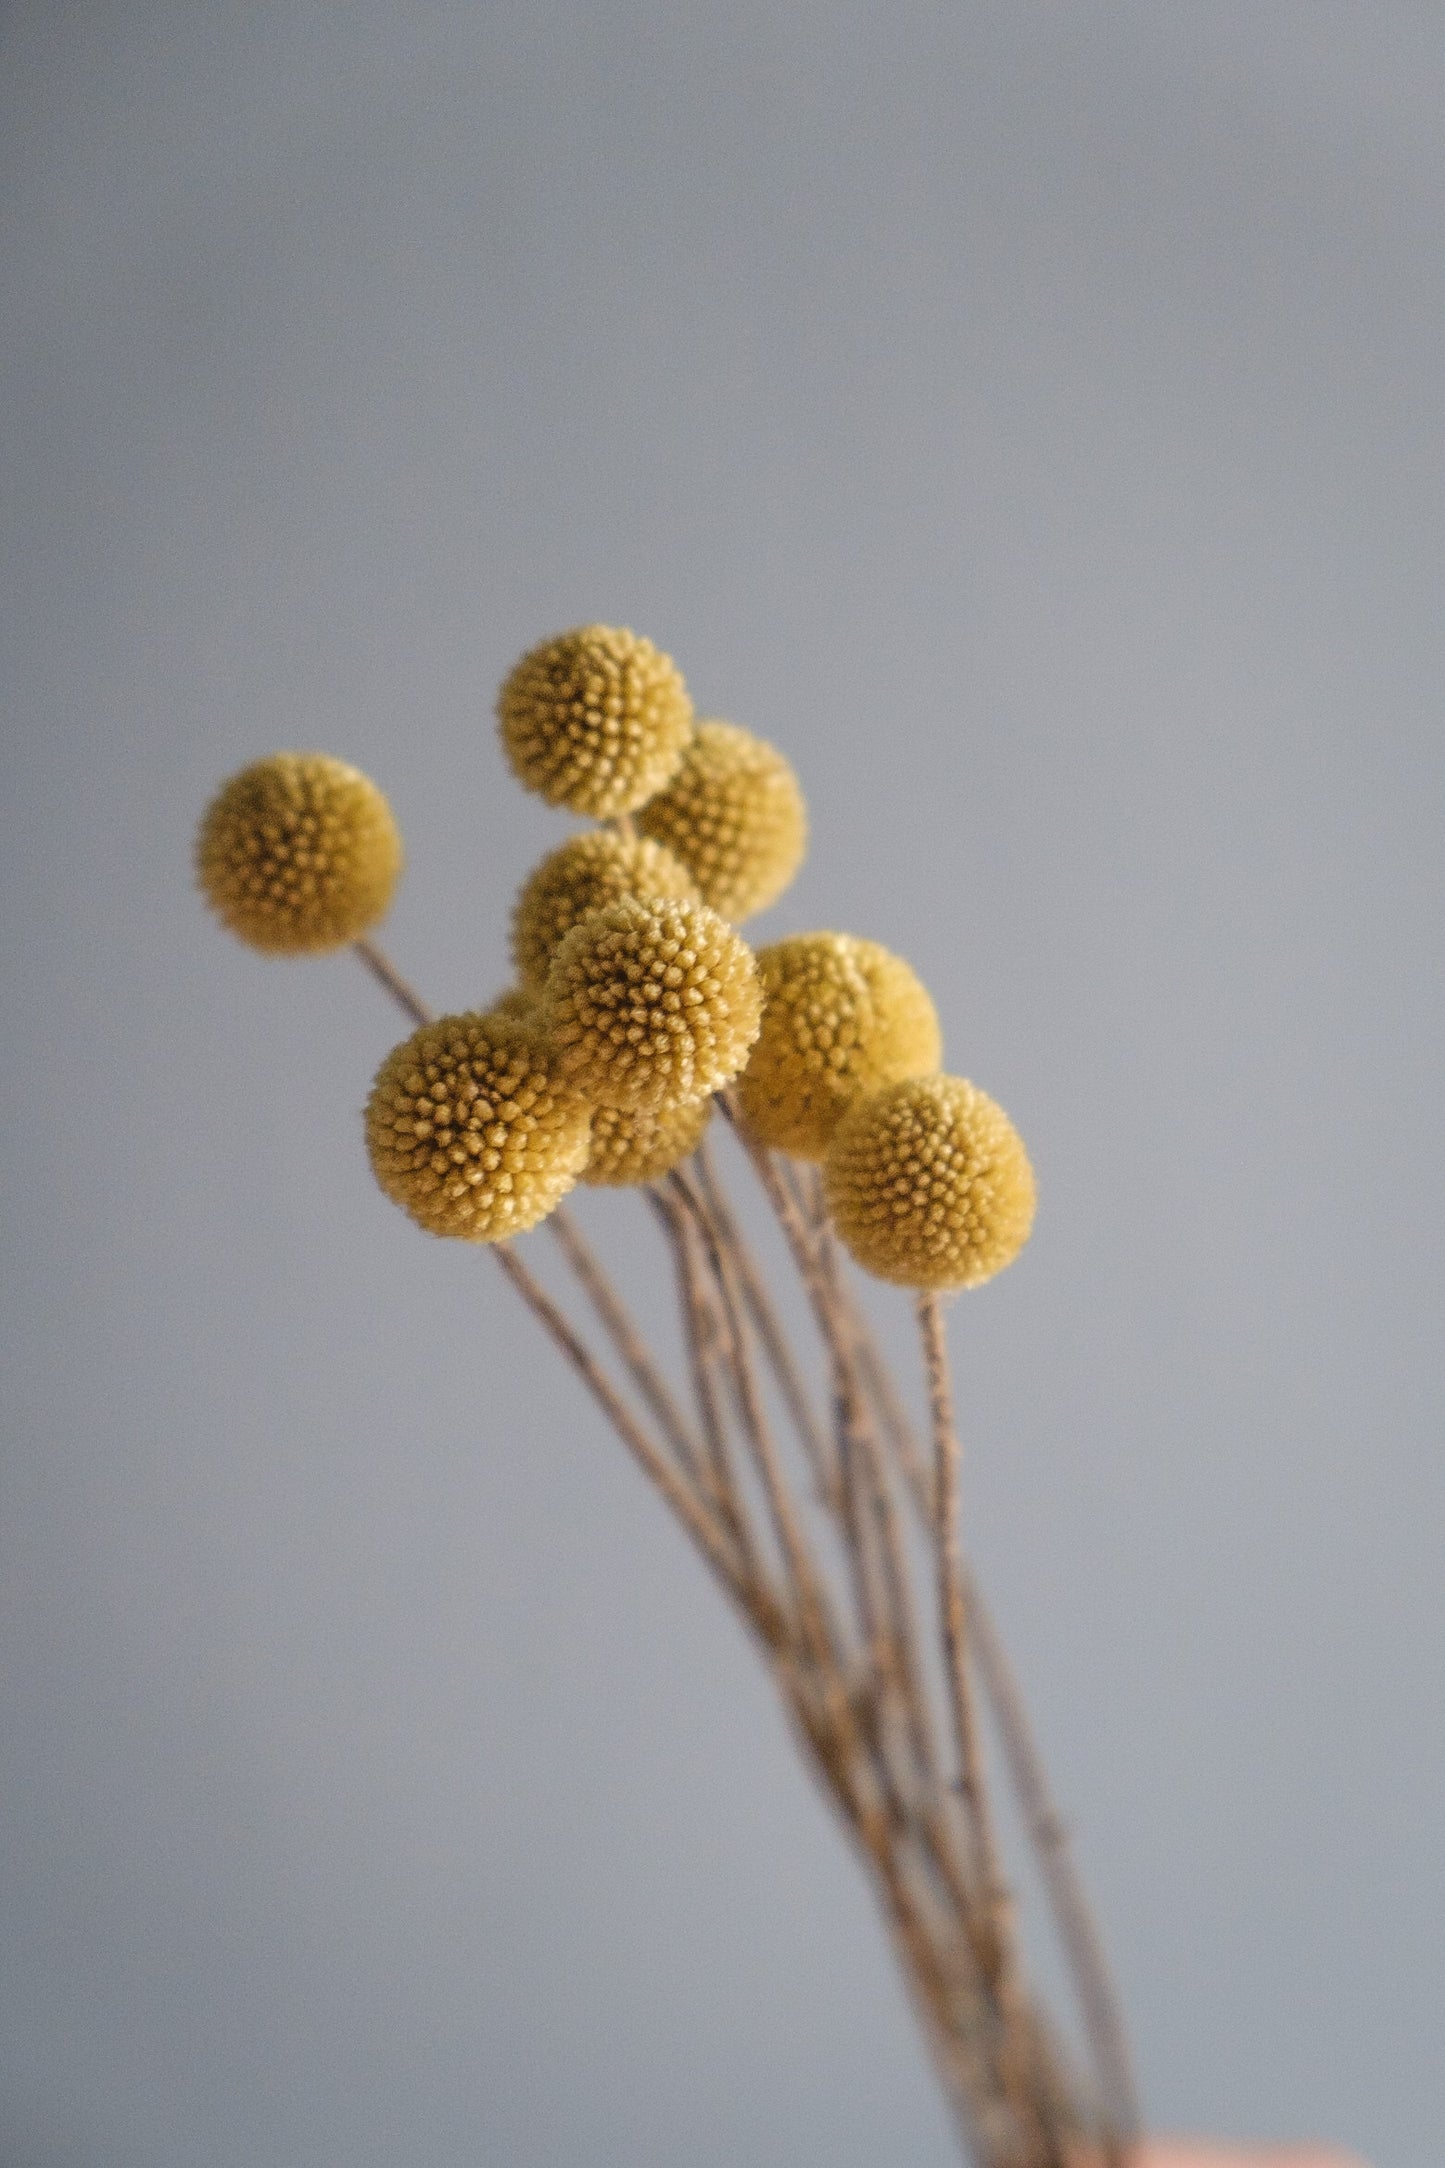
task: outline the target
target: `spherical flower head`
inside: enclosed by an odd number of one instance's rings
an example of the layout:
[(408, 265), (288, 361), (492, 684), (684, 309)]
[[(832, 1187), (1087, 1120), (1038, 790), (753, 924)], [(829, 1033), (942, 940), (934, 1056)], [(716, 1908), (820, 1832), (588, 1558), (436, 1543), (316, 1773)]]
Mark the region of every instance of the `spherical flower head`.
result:
[(562, 939), (589, 913), (634, 896), (646, 901), (699, 899), (691, 875), (670, 852), (656, 842), (600, 829), (577, 834), (541, 862), (521, 889), (512, 917), (512, 954), (523, 986), (541, 987)]
[(226, 926), (249, 945), (271, 954), (323, 953), (353, 941), (384, 917), (403, 863), (402, 845), (387, 800), (374, 783), (356, 768), (324, 754), (283, 752), (262, 759), (233, 776), (220, 790), (203, 816), (196, 842), (196, 874), (204, 896)]
[(533, 1025), (493, 1013), (467, 1013), (423, 1026), (388, 1056), (375, 1080), (364, 1120), (372, 1168), (383, 1191), (429, 1232), (482, 1243), (508, 1239), (539, 1222), (572, 1187), (588, 1156), (590, 1106), (560, 1075), (556, 1057)]
[(694, 712), (682, 677), (669, 657), (628, 629), (591, 625), (561, 634), (525, 654), (502, 685), (496, 705), (504, 747), (517, 779), (552, 804), (598, 818), (632, 812), (661, 788), (675, 771), (691, 733)]
[(941, 1035), (932, 999), (907, 963), (877, 943), (844, 934), (822, 932), (792, 937), (759, 951), (757, 959), (765, 1003), (761, 1034), (739, 1083), (739, 1102), (750, 1131), (764, 1144), (805, 1158), (822, 1159), (836, 1126), (850, 1106), (885, 1085), (936, 1070), (941, 1059)]
[(708, 1125), (713, 1103), (710, 1097), (667, 1105), (658, 1113), (597, 1106), (593, 1112), (590, 1154), (580, 1179), (587, 1185), (620, 1187), (656, 1181), (671, 1171), (696, 1149)]
[(729, 1081), (742, 1065), (759, 1028), (761, 997), (753, 956), (739, 934), (701, 903), (625, 901), (587, 916), (562, 942), (548, 977), (543, 1017), (566, 1076), (597, 1105), (654, 1112), (711, 1094)]
[(783, 893), (802, 863), (807, 843), (807, 809), (792, 767), (770, 743), (741, 728), (721, 720), (700, 721), (671, 782), (639, 812), (638, 823), (643, 832), (665, 845), (690, 871), (704, 900), (726, 918), (738, 922), (768, 907)]
[(839, 1122), (824, 1167), (827, 1200), (840, 1237), (865, 1272), (914, 1290), (948, 1290), (979, 1285), (1013, 1261), (1027, 1238), (1035, 1215), (1035, 1181), (1022, 1142), (1003, 1110), (967, 1080), (938, 1075), (895, 1084), (858, 1104)]

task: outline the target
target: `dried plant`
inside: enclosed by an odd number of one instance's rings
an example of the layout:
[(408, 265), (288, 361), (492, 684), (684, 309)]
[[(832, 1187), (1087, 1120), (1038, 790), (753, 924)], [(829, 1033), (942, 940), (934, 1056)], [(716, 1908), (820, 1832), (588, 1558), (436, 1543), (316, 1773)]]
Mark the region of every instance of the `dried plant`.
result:
[[(484, 1010), (436, 1020), (373, 940), (402, 861), (385, 800), (366, 778), (323, 755), (279, 754), (224, 786), (202, 823), (196, 858), (201, 889), (229, 929), (268, 953), (324, 952), (349, 943), (415, 1028), (381, 1065), (366, 1112), (366, 1142), (379, 1185), (426, 1230), (484, 1244), (673, 1514), (760, 1650), (800, 1748), (872, 1883), (962, 2138), (981, 2168), (1069, 2168), (1124, 2161), (1138, 2130), (1127, 2048), (1102, 1952), (1007, 1660), (963, 1560), (960, 1467), (942, 1297), (998, 1273), (1028, 1239), (1035, 1191), (1026, 1152), (1003, 1110), (970, 1082), (936, 1073), (942, 1050), (932, 1002), (908, 966), (874, 943), (839, 934), (798, 935), (754, 956), (731, 922), (775, 899), (801, 860), (807, 820), (794, 774), (777, 750), (734, 726), (696, 720), (672, 660), (629, 632), (589, 625), (532, 650), (503, 684), (497, 710), (514, 772), (551, 803), (608, 821), (562, 845), (524, 883), (512, 926), (518, 985)], [(576, 1182), (640, 1188), (671, 1260), (686, 1384), (680, 1386), (562, 1200)], [(1028, 1979), (985, 1752), (993, 1733), (1073, 1978), (1081, 2044), (1076, 2051)], [(929, 1422), (919, 1438), (864, 1307), (853, 1266), (914, 1291)], [(737, 1204), (707, 1133), (716, 1110), (733, 1174), (749, 1172), (801, 1299), (763, 1269), (751, 1206)], [(544, 1221), (576, 1298), (566, 1307), (513, 1240)], [(787, 1319), (800, 1311), (812, 1343), (801, 1349)]]

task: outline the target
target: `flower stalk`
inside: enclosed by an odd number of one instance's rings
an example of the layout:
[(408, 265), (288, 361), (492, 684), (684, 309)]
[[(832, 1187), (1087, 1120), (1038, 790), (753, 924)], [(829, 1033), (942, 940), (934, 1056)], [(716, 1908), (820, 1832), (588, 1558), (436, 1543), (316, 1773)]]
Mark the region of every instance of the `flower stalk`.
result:
[[(1047, 2025), (1025, 2003), (982, 1758), (969, 1661), (976, 1653), (1009, 1708), (1005, 1758), (1026, 1799), (1034, 1841), (1055, 1861), (1064, 1845), (999, 1647), (962, 1569), (958, 1444), (939, 1299), (919, 1298), (935, 1455), (925, 1472), (897, 1390), (846, 1287), (840, 1258), (784, 1164), (743, 1136), (742, 1141), (805, 1289), (832, 1379), (830, 1424), (811, 1407), (800, 1362), (710, 1149), (647, 1190), (672, 1252), (695, 1408), (687, 1412), (609, 1273), (564, 1206), (548, 1219), (558, 1253), (642, 1406), (631, 1405), (565, 1309), (509, 1243), (494, 1246), (499, 1267), (581, 1381), (685, 1533), (765, 1657), (802, 1752), (873, 1881), (900, 1967), (967, 2147), (984, 2168), (1068, 2168), (1069, 2148), (1086, 2140), (1113, 2162), (1135, 2122), (1125, 2065), (1108, 2018), (1090, 2030), (1110, 2039), (1091, 2084), (1066, 2067)], [(920, 1647), (922, 1631), (896, 1493), (900, 1486), (932, 1512), (948, 1695), (959, 1773), (948, 1780)], [(816, 1547), (805, 1535), (804, 1498), (812, 1497), (843, 1557), (845, 1602), (824, 1592)], [(754, 1354), (768, 1367), (808, 1482), (801, 1492), (790, 1478), (766, 1416)], [(374, 942), (356, 943), (364, 963), (412, 1022), (429, 1012)], [(733, 1462), (744, 1450), (766, 1515), (762, 1525)], [(1075, 1886), (1066, 1874), (1051, 1892), (1069, 1914)]]
[[(803, 855), (807, 817), (792, 769), (767, 743), (726, 723), (699, 722), (672, 660), (630, 632), (589, 625), (530, 651), (503, 685), (497, 710), (512, 771), (547, 800), (608, 823), (564, 843), (524, 884), (512, 924), (518, 983), (487, 1009), (437, 1019), (373, 937), (402, 862), (386, 801), (366, 777), (327, 756), (273, 755), (226, 784), (202, 822), (197, 878), (221, 920), (267, 954), (351, 947), (413, 1029), (382, 1063), (366, 1111), (366, 1142), (379, 1186), (425, 1230), (493, 1248), (498, 1266), (663, 1501), (759, 1649), (801, 1753), (869, 1878), (964, 2145), (978, 2168), (1121, 2168), (1139, 2125), (1120, 2009), (1010, 1666), (964, 1562), (960, 1440), (940, 1296), (991, 1277), (1015, 1258), (1033, 1224), (1034, 1175), (1008, 1116), (966, 1079), (940, 1075), (941, 1037), (931, 997), (900, 957), (847, 934), (797, 935), (754, 957), (734, 922), (775, 899)], [(638, 1189), (660, 1229), (676, 1287), (678, 1378), (563, 1200), (577, 1182)], [(1076, 1990), (1083, 2054), (1075, 2055), (1029, 1981), (984, 1752), (986, 1704)], [(860, 1297), (849, 1263), (914, 1291), (929, 1420), (924, 1451)], [(571, 1294), (561, 1299), (516, 1244), (545, 1220)], [(705, 1134), (716, 1111), (757, 1187), (739, 1202)], [(752, 1220), (765, 1214), (795, 1284), (791, 1303), (763, 1265)], [(808, 1326), (805, 1350), (787, 1321), (798, 1310)]]

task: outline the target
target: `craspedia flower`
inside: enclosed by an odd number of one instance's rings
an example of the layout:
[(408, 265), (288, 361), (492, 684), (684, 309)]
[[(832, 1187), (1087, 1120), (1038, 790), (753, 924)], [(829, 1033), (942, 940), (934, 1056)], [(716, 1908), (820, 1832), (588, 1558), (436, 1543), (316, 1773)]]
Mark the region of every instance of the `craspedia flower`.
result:
[(574, 836), (541, 862), (522, 887), (512, 916), (512, 954), (523, 985), (541, 986), (563, 937), (589, 913), (633, 896), (646, 900), (697, 900), (698, 893), (690, 874), (668, 850), (647, 838), (626, 837), (608, 830), (590, 830)]
[(770, 906), (787, 887), (804, 858), (807, 839), (806, 806), (793, 769), (772, 745), (740, 727), (717, 720), (700, 721), (673, 778), (638, 814), (638, 827), (672, 851), (690, 871), (705, 902), (736, 922)]
[(504, 1016), (468, 1012), (425, 1025), (390, 1053), (376, 1077), (365, 1115), (366, 1140), (373, 1170), (383, 1191), (429, 1232), (480, 1242), (503, 1240), (538, 1223), (572, 1187), (588, 1155), (591, 1109), (560, 1075), (555, 1057), (534, 1027)]
[(562, 941), (549, 974), (542, 1017), (567, 1076), (596, 1104), (653, 1112), (710, 1094), (737, 1074), (758, 1031), (762, 1000), (752, 953), (735, 930), (705, 905), (680, 901), (648, 903), (630, 899), (589, 915)]
[(888, 1084), (937, 1069), (941, 1058), (941, 1036), (932, 998), (907, 964), (878, 943), (843, 934), (824, 932), (795, 936), (757, 952), (765, 1003), (761, 1034), (738, 1085), (742, 1113), (753, 1134), (764, 1144), (804, 1157), (821, 1159), (837, 1124), (851, 1104)]
[(197, 879), (207, 901), (230, 930), (256, 949), (275, 954), (321, 953), (351, 942), (379, 921), (388, 907), (403, 861), (401, 842), (386, 798), (366, 774), (328, 755), (287, 752), (270, 755), (239, 772), (222, 787), (203, 816), (196, 842)]
[(712, 1112), (710, 1097), (666, 1105), (659, 1113), (603, 1107), (593, 1109), (590, 1154), (580, 1179), (591, 1186), (626, 1186), (658, 1180), (687, 1158), (701, 1141)]
[(914, 1289), (945, 1290), (979, 1285), (1013, 1261), (1030, 1233), (1035, 1209), (1035, 1180), (1022, 1143), (1007, 1115), (990, 1097), (962, 1078), (934, 1076), (900, 1082), (859, 1103), (838, 1124), (824, 1168), (827, 1199), (839, 1234), (858, 1264), (879, 1278)]
[(496, 705), (504, 747), (517, 779), (552, 804), (598, 818), (632, 812), (666, 783), (678, 765), (692, 729), (693, 713), (683, 678), (669, 657), (644, 638), (624, 628), (590, 625), (561, 634), (525, 654), (502, 685)]

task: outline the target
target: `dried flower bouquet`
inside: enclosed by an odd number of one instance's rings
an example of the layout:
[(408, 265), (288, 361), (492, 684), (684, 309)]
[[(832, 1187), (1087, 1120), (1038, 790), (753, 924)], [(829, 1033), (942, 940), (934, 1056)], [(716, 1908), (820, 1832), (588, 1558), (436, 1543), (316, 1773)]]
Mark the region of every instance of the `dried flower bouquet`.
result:
[[(1005, 1113), (970, 1081), (942, 1074), (940, 1029), (930, 996), (906, 963), (872, 941), (833, 932), (792, 936), (754, 954), (736, 926), (778, 898), (802, 862), (808, 823), (796, 776), (777, 750), (734, 724), (698, 719), (673, 661), (632, 632), (593, 624), (548, 641), (524, 656), (502, 685), (496, 712), (516, 777), (550, 803), (597, 821), (544, 859), (522, 886), (511, 925), (516, 984), (486, 1009), (435, 1019), (371, 938), (402, 870), (401, 845), (384, 795), (357, 770), (322, 754), (274, 754), (231, 778), (205, 813), (196, 849), (200, 887), (225, 925), (262, 952), (307, 955), (351, 945), (416, 1027), (381, 1063), (366, 1111), (366, 1144), (379, 1186), (426, 1231), (486, 1245), (685, 1530), (768, 1665), (798, 1742), (871, 1879), (964, 2142), (982, 2168), (1066, 2168), (1125, 2159), (1138, 2123), (1115, 1996), (1005, 1657), (962, 1561), (957, 1443), (941, 1296), (986, 1281), (1014, 1259), (1031, 1230), (1035, 1185), (1025, 1150)], [(678, 1386), (562, 1201), (575, 1183), (641, 1189), (675, 1269), (687, 1388)], [(985, 1760), (983, 1694), (1069, 1963), (1084, 2045), (1075, 2055), (1026, 1976)], [(802, 1289), (816, 1347), (800, 1356), (706, 1134), (717, 1111), (751, 1169)], [(844, 1253), (866, 1273), (914, 1291), (931, 1422), (920, 1443), (880, 1351)], [(590, 1340), (513, 1243), (545, 1220), (590, 1322)]]

